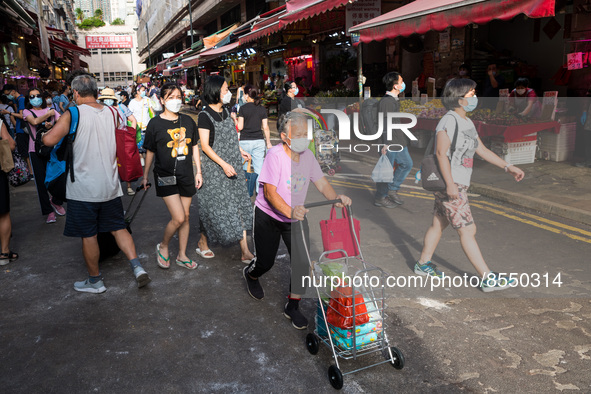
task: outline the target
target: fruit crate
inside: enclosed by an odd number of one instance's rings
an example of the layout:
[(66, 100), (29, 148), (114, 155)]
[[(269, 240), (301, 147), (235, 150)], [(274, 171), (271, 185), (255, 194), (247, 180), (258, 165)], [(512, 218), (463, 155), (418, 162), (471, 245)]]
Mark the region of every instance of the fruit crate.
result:
[(521, 164), (527, 164), (534, 163), (537, 146), (537, 141), (528, 141), (524, 142), (503, 143), (495, 142), (491, 142), (491, 150), (504, 160), (512, 164), (518, 165)]
[(541, 148), (552, 149), (560, 149), (564, 150), (567, 149), (574, 150), (574, 148), (576, 137), (576, 123), (567, 123), (561, 125), (559, 134), (547, 131), (543, 131), (539, 133), (539, 140)]

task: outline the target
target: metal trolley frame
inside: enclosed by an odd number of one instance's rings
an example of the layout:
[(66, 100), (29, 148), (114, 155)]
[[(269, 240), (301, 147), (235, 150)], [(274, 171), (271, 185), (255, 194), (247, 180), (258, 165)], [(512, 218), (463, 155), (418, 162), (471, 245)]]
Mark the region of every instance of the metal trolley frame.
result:
[[(398, 348), (390, 346), (387, 334), (385, 293), (385, 272), (379, 268), (366, 263), (362, 254), (358, 237), (354, 230), (354, 224), (351, 208), (347, 207), (350, 229), (360, 254), (356, 256), (348, 256), (346, 251), (340, 249), (322, 252), (317, 264), (336, 263), (342, 264), (346, 268), (348, 277), (379, 277), (381, 285), (377, 289), (371, 286), (355, 286), (355, 280), (350, 282), (351, 294), (344, 294), (334, 290), (330, 292), (315, 285), (318, 301), (315, 331), (306, 336), (306, 346), (309, 352), (314, 355), (318, 353), (321, 342), (330, 348), (335, 362), (328, 369), (328, 377), (331, 384), (335, 389), (341, 389), (343, 385), (343, 376), (389, 362), (395, 369), (402, 369), (404, 365), (404, 356)], [(331, 304), (326, 304), (322, 299), (332, 296), (334, 291), (346, 297), (351, 297), (352, 324), (350, 328), (342, 329), (331, 325), (326, 318), (330, 308), (332, 314), (336, 313), (345, 319)], [(368, 343), (358, 343), (358, 339), (369, 334), (356, 334), (357, 329), (362, 325), (356, 325), (356, 308), (364, 303), (370, 317), (368, 323), (372, 323), (377, 329), (372, 334), (372, 340)], [(339, 359), (348, 360), (353, 360), (376, 353), (381, 353), (383, 360), (343, 373), (340, 368)], [(311, 270), (312, 279), (317, 277), (311, 260), (309, 247), (306, 243), (302, 227), (302, 237)], [(340, 199), (323, 202), (306, 204), (304, 208), (309, 208), (340, 203)], [(328, 259), (328, 255), (335, 252), (340, 252), (344, 257), (337, 259)], [(363, 296), (363, 302), (356, 304), (355, 300), (357, 295)], [(344, 333), (350, 342), (343, 342), (341, 334)]]

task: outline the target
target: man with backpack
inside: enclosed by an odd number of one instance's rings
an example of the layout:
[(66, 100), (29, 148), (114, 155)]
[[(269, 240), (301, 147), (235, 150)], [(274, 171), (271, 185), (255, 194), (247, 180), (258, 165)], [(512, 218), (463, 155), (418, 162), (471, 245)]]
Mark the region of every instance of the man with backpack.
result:
[[(378, 114), (384, 117), (383, 124), (383, 131), (380, 143), (385, 145), (382, 149), (381, 154), (387, 156), (393, 167), (395, 162), (398, 166), (394, 173), (393, 183), (377, 183), (374, 205), (378, 207), (390, 208), (394, 208), (404, 203), (398, 194), (401, 185), (412, 169), (413, 162), (408, 150), (409, 139), (401, 129), (394, 129), (392, 133), (392, 140), (388, 140), (387, 135), (387, 114), (390, 113), (400, 112), (400, 104), (398, 96), (405, 90), (405, 84), (401, 75), (397, 72), (389, 72), (382, 79), (386, 89), (386, 94), (380, 101), (378, 107)], [(390, 149), (387, 148), (392, 145), (398, 145), (394, 148)]]
[(75, 130), (70, 130), (72, 119), (71, 111), (66, 111), (51, 130), (43, 138), (43, 144), (52, 147), (56, 145), (65, 137), (72, 133), (73, 137), (68, 139), (73, 156), (68, 163), (74, 170), (74, 181), (68, 175), (66, 183), (66, 194), (68, 205), (64, 235), (82, 238), (82, 249), (89, 275), (87, 279), (73, 284), (76, 291), (92, 293), (102, 293), (106, 290), (99, 268), (99, 258), (100, 252), (97, 236), (98, 232), (110, 232), (114, 237), (119, 247), (129, 260), (139, 288), (150, 282), (150, 278), (140, 264), (131, 234), (127, 231), (121, 199), (122, 193), (117, 170), (115, 132), (117, 117), (111, 108), (97, 102), (97, 83), (90, 75), (79, 75), (71, 83), (78, 116)]

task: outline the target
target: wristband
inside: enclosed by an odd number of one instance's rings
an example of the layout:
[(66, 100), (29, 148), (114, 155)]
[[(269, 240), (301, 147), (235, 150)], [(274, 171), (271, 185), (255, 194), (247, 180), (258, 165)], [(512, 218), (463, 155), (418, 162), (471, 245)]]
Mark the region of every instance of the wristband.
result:
[(504, 171), (507, 172), (508, 172), (508, 168), (513, 165), (509, 163), (508, 162), (504, 168)]

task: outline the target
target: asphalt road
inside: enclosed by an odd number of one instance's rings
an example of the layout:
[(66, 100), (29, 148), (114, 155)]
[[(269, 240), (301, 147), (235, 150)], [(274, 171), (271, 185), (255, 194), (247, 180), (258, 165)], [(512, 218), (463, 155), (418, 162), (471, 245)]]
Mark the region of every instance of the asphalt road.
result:
[[(22, 257), (0, 270), (0, 361), (3, 368), (0, 383), (3, 392), (115, 393), (209, 392), (332, 392), (326, 373), (332, 362), (330, 350), (323, 346), (315, 357), (307, 351), (303, 340), (313, 328), (297, 332), (282, 314), (289, 277), (287, 252), (282, 247), (275, 268), (261, 280), (267, 293), (261, 302), (248, 297), (242, 277), (239, 247), (213, 249), (217, 257), (209, 260), (198, 258), (201, 267), (192, 272), (176, 266), (167, 271), (156, 267), (155, 249), (169, 216), (162, 201), (151, 191), (132, 227), (140, 257), (154, 281), (138, 291), (125, 258), (120, 255), (100, 265), (108, 291), (100, 295), (76, 293), (71, 286), (86, 275), (78, 240), (62, 237), (64, 218), (49, 226), (43, 222), (32, 183), (12, 190), (13, 247)], [(478, 231), (477, 238), (484, 255), (493, 270), (521, 274), (549, 274), (550, 285), (528, 286), (485, 294), (474, 288), (444, 288), (389, 287), (386, 328), (391, 342), (403, 352), (407, 364), (399, 371), (386, 364), (345, 376), (344, 393), (519, 392), (591, 391), (590, 365), (591, 361), (591, 283), (587, 260), (591, 250), (591, 228), (473, 196), (471, 200)], [(343, 172), (329, 179), (338, 191), (354, 199), (354, 213), (361, 223), (361, 242), (365, 260), (395, 277), (410, 276), (432, 214), (432, 198), (419, 188), (403, 187), (404, 206), (389, 210), (372, 207), (371, 166), (356, 162), (342, 162)], [(474, 270), (462, 252), (456, 232), (447, 229), (433, 259), (447, 275), (474, 274)], [(315, 208), (310, 215), (314, 258), (321, 249), (318, 221), (328, 216), (327, 208)], [(198, 227), (194, 208), (188, 256), (196, 258)], [(345, 373), (381, 357), (340, 362)], [(310, 320), (316, 310), (314, 300), (304, 300), (301, 307)], [(319, 194), (311, 188), (308, 201), (320, 200)], [(550, 282), (560, 273), (561, 287)], [(173, 241), (170, 251), (173, 257), (177, 246)], [(415, 186), (409, 179), (404, 186)]]

